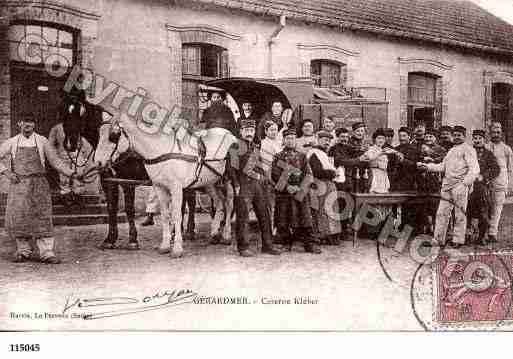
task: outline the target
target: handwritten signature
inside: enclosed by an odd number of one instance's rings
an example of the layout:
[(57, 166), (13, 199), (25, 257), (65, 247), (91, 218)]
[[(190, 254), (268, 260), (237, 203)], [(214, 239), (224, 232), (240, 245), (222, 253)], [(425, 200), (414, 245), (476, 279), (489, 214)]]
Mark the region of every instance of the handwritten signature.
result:
[(167, 290), (162, 292), (158, 292), (150, 296), (146, 296), (141, 299), (129, 297), (105, 297), (82, 299), (73, 299), (67, 296), (65, 305), (63, 310), (63, 314), (74, 308), (86, 308), (97, 307), (114, 306), (119, 308), (112, 310), (95, 312), (86, 314), (81, 317), (87, 320), (91, 320), (126, 315), (162, 309), (173, 306), (176, 306), (192, 302), (197, 295), (194, 291), (187, 289), (179, 290)]

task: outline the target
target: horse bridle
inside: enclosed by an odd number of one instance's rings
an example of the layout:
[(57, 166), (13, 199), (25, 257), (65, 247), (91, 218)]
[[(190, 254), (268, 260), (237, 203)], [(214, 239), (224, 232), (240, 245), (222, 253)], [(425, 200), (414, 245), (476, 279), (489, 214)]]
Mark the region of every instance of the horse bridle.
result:
[[(192, 186), (198, 182), (201, 171), (203, 167), (207, 168), (217, 176), (221, 178), (224, 176), (207, 162), (211, 162), (225, 161), (227, 158), (219, 159), (206, 159), (199, 156), (188, 155), (179, 153), (167, 153), (152, 159), (144, 159), (143, 162), (148, 165), (155, 164), (171, 159), (179, 159), (192, 162), (192, 157), (196, 158), (193, 162), (197, 162), (194, 180), (186, 188), (186, 189)], [(119, 147), (119, 141), (122, 134), (125, 137), (128, 143), (128, 152), (135, 152), (129, 137), (124, 128), (118, 124), (119, 132), (109, 132), (109, 141), (115, 144), (115, 145), (109, 157), (109, 161), (108, 169), (115, 173), (114, 169), (112, 167), (114, 163), (118, 164), (127, 158), (116, 162), (112, 161), (112, 158)], [(116, 124), (108, 120), (102, 122), (100, 126), (110, 125), (112, 131), (112, 127)]]

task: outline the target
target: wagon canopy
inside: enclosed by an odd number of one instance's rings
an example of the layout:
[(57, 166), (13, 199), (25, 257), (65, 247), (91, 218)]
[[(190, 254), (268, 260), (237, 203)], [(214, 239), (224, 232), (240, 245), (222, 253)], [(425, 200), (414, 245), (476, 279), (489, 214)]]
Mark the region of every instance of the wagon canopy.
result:
[(266, 112), (270, 111), (272, 103), (276, 101), (282, 102), (284, 108), (290, 108), (294, 110), (301, 104), (311, 103), (313, 99), (313, 88), (311, 80), (307, 79), (264, 79), (242, 78), (226, 78), (209, 81), (204, 85), (220, 88), (224, 90), (231, 95), (239, 107), (239, 111), (242, 111), (242, 104), (245, 102), (251, 102), (257, 116), (261, 116)]

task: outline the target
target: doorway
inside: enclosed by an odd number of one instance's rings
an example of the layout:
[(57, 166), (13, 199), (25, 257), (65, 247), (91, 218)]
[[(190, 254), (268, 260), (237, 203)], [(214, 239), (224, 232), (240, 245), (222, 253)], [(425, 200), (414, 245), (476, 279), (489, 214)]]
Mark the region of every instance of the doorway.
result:
[(49, 75), (43, 70), (35, 69), (18, 68), (13, 66), (11, 69), (11, 132), (13, 135), (19, 132), (17, 124), (19, 120), (29, 115), (33, 116), (36, 120), (36, 132), (48, 138), (51, 128), (59, 122), (59, 114), (62, 104), (62, 97), (61, 93), (64, 86), (66, 77), (56, 78)]

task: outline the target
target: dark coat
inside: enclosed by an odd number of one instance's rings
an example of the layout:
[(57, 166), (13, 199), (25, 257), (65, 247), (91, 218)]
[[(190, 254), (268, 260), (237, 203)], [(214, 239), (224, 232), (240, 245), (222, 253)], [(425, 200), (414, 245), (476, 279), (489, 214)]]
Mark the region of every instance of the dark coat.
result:
[[(313, 176), (317, 179), (324, 180), (333, 180), (336, 176), (336, 171), (328, 169), (328, 170), (324, 169), (321, 162), (315, 153), (313, 153), (310, 157), (308, 162), (312, 171)], [(325, 149), (318, 146), (314, 146), (320, 150), (326, 152)]]
[[(434, 193), (438, 194), (440, 192), (442, 180), (442, 177), (440, 173), (434, 172), (420, 171), (419, 175), (417, 178), (417, 191), (425, 193)], [(429, 145), (427, 151), (421, 149), (419, 156), (421, 162), (430, 163), (441, 163), (447, 153), (445, 149), (442, 146), (435, 144)]]
[(363, 141), (355, 138), (356, 137), (351, 137), (348, 144), (337, 144), (330, 149), (329, 156), (334, 158), (334, 166), (337, 168), (342, 165), (345, 169), (346, 181), (344, 185), (345, 190), (353, 192), (357, 190), (357, 186), (360, 192), (362, 185), (364, 185), (363, 181), (357, 181), (357, 173), (360, 180), (365, 170), (368, 169), (368, 162), (363, 162), (359, 160), (359, 157), (367, 151), (368, 147)]
[(226, 168), (227, 176), (234, 186), (240, 186), (241, 190), (241, 196), (245, 195), (244, 191), (249, 190), (253, 184), (263, 185), (265, 180), (265, 176), (260, 157), (260, 149), (257, 144), (240, 139), (240, 140), (232, 145), (229, 151), (227, 167)]
[(203, 114), (202, 120), (206, 123), (205, 129), (216, 128), (224, 128), (230, 131), (234, 136), (239, 137), (239, 133), (238, 126), (235, 120), (233, 113), (229, 107), (223, 103), (215, 103), (208, 108), (207, 108)]
[(496, 157), (492, 152), (484, 148), (475, 148), (480, 169), (481, 180), (476, 180), (473, 186), (473, 190), (469, 197), (468, 216), (470, 218), (479, 218), (483, 221), (486, 221), (486, 226), (488, 223), (488, 215), (490, 203), (490, 182), (499, 176), (500, 170)]
[(418, 161), (418, 154), (414, 145), (408, 144), (399, 144), (394, 149), (404, 155), (404, 159), (401, 161), (395, 159), (389, 167), (389, 176), (391, 184), (391, 191), (403, 192), (408, 191), (414, 191), (416, 188), (416, 178), (417, 168), (416, 164)]
[(309, 199), (308, 194), (310, 187), (301, 189), (301, 191), (295, 194), (291, 194), (287, 192), (287, 185), (301, 186), (302, 183), (306, 176), (312, 176), (311, 170), (307, 160), (306, 155), (294, 149), (287, 148), (277, 154), (273, 162), (271, 173), (272, 180), (276, 183), (276, 194), (275, 223), (277, 227), (306, 228), (312, 228), (312, 219)]

